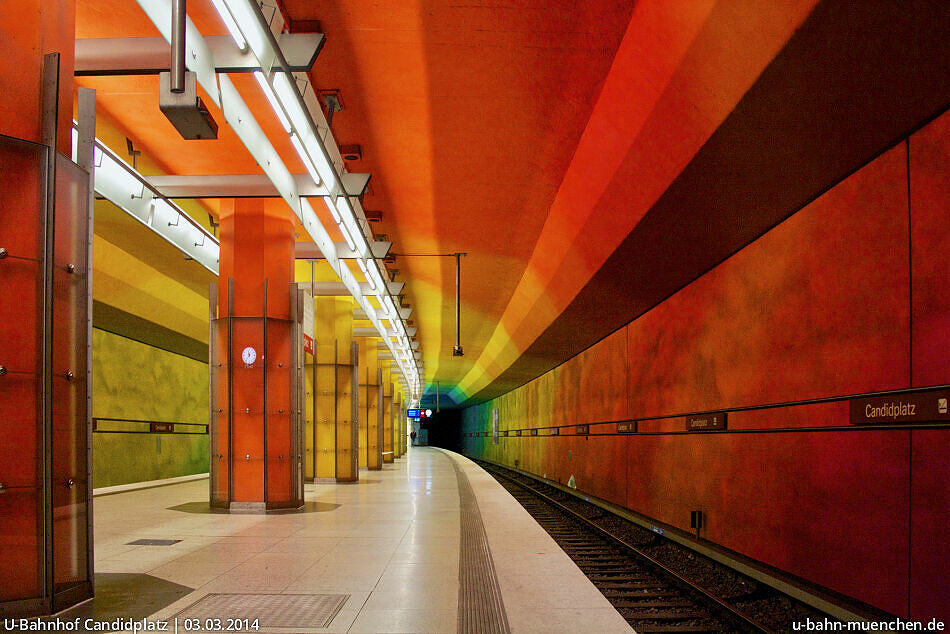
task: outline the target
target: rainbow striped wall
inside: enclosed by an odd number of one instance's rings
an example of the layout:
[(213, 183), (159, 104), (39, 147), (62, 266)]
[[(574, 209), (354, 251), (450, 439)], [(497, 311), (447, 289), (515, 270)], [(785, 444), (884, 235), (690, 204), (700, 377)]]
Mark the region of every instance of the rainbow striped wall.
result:
[[(672, 527), (689, 530), (690, 509), (703, 509), (708, 519), (704, 537), (727, 548), (902, 617), (925, 619), (950, 615), (944, 572), (950, 567), (950, 548), (944, 538), (950, 519), (950, 429), (857, 429), (849, 424), (847, 401), (758, 408), (797, 401), (950, 383), (950, 259), (946, 255), (950, 223), (950, 113), (944, 115), (882, 154), (768, 233), (630, 324), (548, 373), (505, 395), (463, 411), (463, 442), (467, 454), (511, 465), (565, 484), (572, 476), (578, 489), (626, 507)], [(686, 434), (684, 413), (753, 407), (730, 415), (726, 432)], [(473, 434), (490, 431), (496, 408), (501, 430), (528, 430), (498, 439)], [(637, 434), (616, 435), (619, 420), (639, 420)], [(590, 425), (590, 435), (574, 435), (576, 425)], [(560, 436), (546, 433), (560, 426)]]

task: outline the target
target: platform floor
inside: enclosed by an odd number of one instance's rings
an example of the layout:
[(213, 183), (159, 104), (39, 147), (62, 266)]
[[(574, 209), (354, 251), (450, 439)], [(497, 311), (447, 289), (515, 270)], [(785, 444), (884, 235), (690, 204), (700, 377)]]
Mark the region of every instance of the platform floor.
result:
[[(382, 471), (362, 472), (359, 484), (307, 484), (306, 497), (310, 512), (280, 515), (227, 515), (207, 513), (207, 480), (97, 497), (95, 501), (95, 555), (98, 592), (94, 604), (82, 606), (77, 613), (94, 614), (97, 621), (124, 615), (157, 619), (208, 615), (200, 609), (219, 594), (269, 595), (234, 598), (248, 609), (262, 611), (262, 622), (282, 625), (260, 629), (273, 632), (506, 632), (628, 632), (632, 630), (553, 540), (493, 478), (464, 457), (437, 449), (418, 447)], [(334, 615), (325, 628), (311, 615), (301, 622), (302, 607), (318, 599), (291, 595), (321, 595)], [(181, 540), (171, 545), (128, 545), (136, 539)], [(502, 606), (490, 615), (492, 587), (500, 592)], [(223, 608), (222, 619), (239, 615), (226, 612), (235, 608)], [(489, 547), (478, 551), (479, 534)], [(460, 576), (460, 554), (467, 567)]]

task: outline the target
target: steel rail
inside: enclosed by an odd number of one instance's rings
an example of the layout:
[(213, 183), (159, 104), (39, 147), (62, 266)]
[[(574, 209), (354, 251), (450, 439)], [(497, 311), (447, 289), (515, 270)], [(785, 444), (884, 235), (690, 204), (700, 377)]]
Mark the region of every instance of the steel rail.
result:
[(752, 631), (767, 634), (776, 634), (774, 631), (763, 626), (710, 592), (692, 582), (649, 555), (587, 518), (568, 508), (556, 500), (532, 487), (513, 478), (494, 465), (479, 463), (481, 467), (494, 476), (502, 478), (540, 498), (561, 512), (573, 518), (603, 537), (630, 551), (643, 560), (662, 575), (672, 579), (674, 585), (685, 586), (689, 591), (700, 595), (702, 599), (711, 603), (714, 612), (721, 612), (729, 622), (738, 622)]

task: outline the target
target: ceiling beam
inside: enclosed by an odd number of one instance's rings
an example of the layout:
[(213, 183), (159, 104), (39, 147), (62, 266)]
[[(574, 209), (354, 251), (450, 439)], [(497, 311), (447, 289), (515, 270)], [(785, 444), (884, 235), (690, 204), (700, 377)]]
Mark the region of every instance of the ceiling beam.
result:
[[(311, 284), (304, 284), (304, 287), (310, 286), (314, 297), (323, 296), (350, 296), (351, 294), (342, 282), (316, 282)], [(367, 283), (361, 282), (359, 285), (362, 296), (374, 296), (376, 292), (371, 289)], [(396, 294), (401, 291), (404, 282), (389, 282), (390, 293)]]
[[(381, 260), (387, 256), (392, 246), (392, 242), (388, 241), (368, 241), (369, 246), (373, 257)], [(356, 259), (360, 257), (358, 253), (350, 249), (348, 245), (344, 242), (334, 242), (338, 259)], [(400, 294), (405, 283), (400, 283), (399, 290), (395, 294)], [(389, 282), (389, 288), (392, 289), (395, 282)]]
[[(324, 255), (317, 245), (311, 242), (297, 242), (295, 249), (295, 259), (323, 259)], [(386, 241), (373, 241), (368, 243), (373, 256), (378, 259), (384, 258), (388, 253), (393, 243)], [(358, 256), (343, 242), (334, 242), (338, 259), (356, 259)], [(363, 319), (367, 318), (364, 313), (362, 317)], [(390, 283), (391, 289), (395, 283)], [(398, 292), (401, 293), (402, 285)]]
[[(148, 75), (168, 71), (170, 67), (170, 47), (164, 37), (130, 37), (126, 38), (101, 38), (77, 39), (75, 49), (75, 76), (126, 75)], [(288, 33), (279, 35), (278, 40), (292, 72), (308, 72), (314, 64), (325, 42), (325, 36), (321, 33)], [(241, 52), (230, 35), (204, 36), (205, 41), (212, 54), (216, 73), (252, 72), (260, 69), (253, 55)]]
[[(156, 175), (147, 177), (149, 184), (159, 191), (167, 198), (180, 199), (213, 198), (276, 198), (281, 196), (268, 176), (263, 174), (248, 174), (246, 175)], [(370, 173), (345, 173), (341, 180), (348, 196), (358, 197), (364, 194), (371, 177)], [(321, 197), (329, 194), (323, 185), (315, 185), (312, 178), (307, 174), (293, 174), (293, 178), (300, 197)]]
[[(407, 336), (411, 338), (415, 336), (418, 329), (415, 327), (406, 327)], [(379, 345), (381, 349), (387, 347), (385, 343), (381, 342), (380, 341)], [(391, 329), (388, 329), (388, 332), (394, 336), (395, 336)], [(412, 343), (418, 343), (417, 341)]]

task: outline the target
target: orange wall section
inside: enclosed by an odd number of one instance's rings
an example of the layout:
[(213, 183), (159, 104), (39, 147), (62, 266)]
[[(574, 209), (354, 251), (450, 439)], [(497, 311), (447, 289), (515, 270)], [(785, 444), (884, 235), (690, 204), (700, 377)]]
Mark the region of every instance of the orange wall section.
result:
[(556, 195), (524, 273), (486, 347), (453, 394), (457, 401), (476, 394), (518, 359), (570, 303), (710, 137), (809, 14), (817, 1), (749, 4), (713, 1), (678, 3), (645, 0), (637, 3), (600, 95)]
[[(464, 411), (463, 434), (491, 431), (492, 409), (499, 409), (500, 429), (561, 427), (562, 435), (511, 438), (462, 437), (466, 453), (518, 467), (563, 484), (573, 477), (578, 490), (626, 507), (654, 521), (689, 532), (689, 510), (702, 509), (708, 518), (702, 538), (901, 617), (926, 620), (950, 610), (944, 580), (950, 560), (944, 537), (948, 523), (950, 445), (948, 429), (875, 429), (850, 426), (848, 400), (796, 406), (787, 402), (950, 383), (947, 343), (950, 339), (950, 262), (942, 253), (950, 225), (947, 214), (950, 112), (945, 113), (868, 163), (748, 246), (601, 342), (520, 388)], [(687, 434), (684, 416), (690, 412), (766, 405), (775, 407), (729, 413), (726, 432)], [(637, 419), (637, 434), (614, 435), (616, 421)], [(590, 436), (573, 435), (577, 424), (590, 424)]]
[(221, 201), (220, 216), (220, 230), (221, 248), (219, 270), (219, 316), (226, 316), (228, 308), (228, 278), (234, 278), (234, 316), (261, 316), (265, 314), (263, 305), (265, 278), (267, 281), (267, 317), (289, 319), (291, 288), (294, 278), (294, 244), (293, 225), (289, 208), (282, 201), (275, 199), (259, 200), (227, 199)]
[[(37, 430), (40, 425), (37, 372), (41, 371), (39, 325), (43, 319), (41, 274), (37, 262), (42, 262), (44, 186), (38, 177), (46, 169), (37, 153), (5, 148), (0, 161), (0, 191), (4, 196), (4, 208), (0, 213), (0, 238), (12, 257), (5, 260), (0, 280), (7, 301), (0, 302), (0, 314), (5, 324), (0, 335), (2, 362), (10, 371), (0, 392), (0, 405), (4, 413), (0, 428), (5, 446), (0, 455), (7, 491), (0, 501), (0, 540), (4, 544), (0, 558), (3, 580), (0, 584), (0, 601), (36, 598), (43, 595), (43, 534), (36, 528), (42, 501), (40, 470), (43, 462)], [(69, 126), (72, 112), (73, 24), (75, 9), (72, 1), (0, 2), (0, 134), (42, 142), (41, 117), (43, 54), (50, 52), (61, 52), (59, 98), (58, 149), (68, 155), (70, 145)], [(63, 535), (57, 538), (57, 544), (80, 548)]]
[[(228, 316), (228, 281), (233, 280), (231, 373), (232, 405), (230, 434), (233, 502), (288, 502), (292, 496), (289, 472), (290, 407), (291, 329), (289, 325), (294, 262), (294, 245), (293, 228), (289, 208), (280, 201), (245, 200), (222, 200), (220, 225), (221, 243), (218, 312), (219, 318)], [(257, 350), (257, 360), (249, 366), (242, 361), (242, 352), (247, 345)], [(267, 410), (265, 414), (264, 387), (264, 367), (267, 367)], [(266, 345), (264, 339), (263, 317), (276, 320), (268, 324)], [(265, 496), (265, 461), (267, 461), (267, 487)], [(218, 381), (228, 380), (222, 372), (217, 377)], [(267, 421), (267, 436), (265, 440), (265, 416)]]
[(60, 152), (69, 156), (73, 95), (73, 82), (76, 0), (26, 0), (19, 2), (0, 2), (0, 133), (40, 143), (42, 135), (41, 120), (43, 55), (53, 52), (60, 52), (59, 110), (58, 123), (58, 147)]

